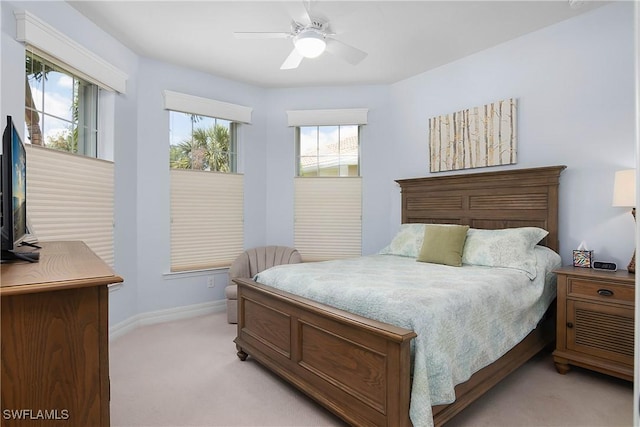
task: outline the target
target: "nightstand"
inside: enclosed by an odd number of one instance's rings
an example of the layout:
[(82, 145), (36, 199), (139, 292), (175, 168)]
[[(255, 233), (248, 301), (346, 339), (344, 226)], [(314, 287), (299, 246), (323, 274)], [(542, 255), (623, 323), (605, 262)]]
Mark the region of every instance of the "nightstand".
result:
[(570, 370), (570, 365), (578, 366), (632, 381), (634, 372), (634, 321), (635, 275), (624, 270), (616, 271), (599, 271), (586, 268), (564, 267), (556, 270), (557, 276), (557, 322), (556, 349), (553, 353), (554, 362), (558, 373), (565, 374)]

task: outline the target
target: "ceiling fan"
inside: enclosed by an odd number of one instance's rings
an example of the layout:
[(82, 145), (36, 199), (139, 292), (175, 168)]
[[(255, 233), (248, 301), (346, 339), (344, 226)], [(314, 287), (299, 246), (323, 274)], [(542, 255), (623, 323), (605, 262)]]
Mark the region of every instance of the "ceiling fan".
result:
[(331, 31), (328, 21), (311, 15), (307, 2), (303, 2), (305, 7), (304, 22), (292, 21), (290, 32), (234, 32), (235, 38), (246, 39), (291, 38), (293, 42), (294, 48), (279, 69), (294, 69), (298, 67), (304, 58), (316, 58), (326, 51), (354, 65), (358, 64), (367, 56), (366, 52), (344, 43), (334, 38), (336, 34)]

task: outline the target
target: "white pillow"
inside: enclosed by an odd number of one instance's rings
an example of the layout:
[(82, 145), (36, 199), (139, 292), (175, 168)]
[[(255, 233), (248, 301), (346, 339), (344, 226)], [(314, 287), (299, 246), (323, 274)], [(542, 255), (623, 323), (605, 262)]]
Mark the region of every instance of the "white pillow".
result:
[(547, 282), (550, 278), (555, 279), (556, 274), (552, 272), (563, 264), (560, 255), (551, 249), (537, 244), (534, 249), (537, 265), (537, 276), (544, 276)]
[(536, 260), (534, 248), (549, 232), (538, 227), (522, 227), (493, 230), (477, 229), (469, 229), (465, 243), (462, 259), (463, 264), (519, 269), (523, 270), (532, 281), (536, 276)]
[(392, 240), (390, 244), (379, 252), (379, 254), (397, 255), (401, 256), (417, 258), (422, 246), (425, 232), (425, 224), (411, 223), (413, 224), (402, 224), (399, 230)]

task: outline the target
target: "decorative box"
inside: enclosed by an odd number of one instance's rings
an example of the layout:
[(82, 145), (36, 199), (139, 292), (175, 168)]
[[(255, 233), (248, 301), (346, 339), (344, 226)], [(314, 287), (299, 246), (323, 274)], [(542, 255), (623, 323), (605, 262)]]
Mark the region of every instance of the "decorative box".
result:
[(578, 267), (591, 268), (593, 264), (593, 250), (573, 250), (573, 266)]

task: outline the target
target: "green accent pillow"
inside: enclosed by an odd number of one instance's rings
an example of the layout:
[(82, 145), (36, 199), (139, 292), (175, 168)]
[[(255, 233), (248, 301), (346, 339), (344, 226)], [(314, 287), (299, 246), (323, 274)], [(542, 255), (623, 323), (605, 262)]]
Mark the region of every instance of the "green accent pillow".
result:
[(461, 266), (463, 250), (469, 226), (464, 225), (426, 224), (425, 229), (423, 243), (416, 261), (455, 266)]

